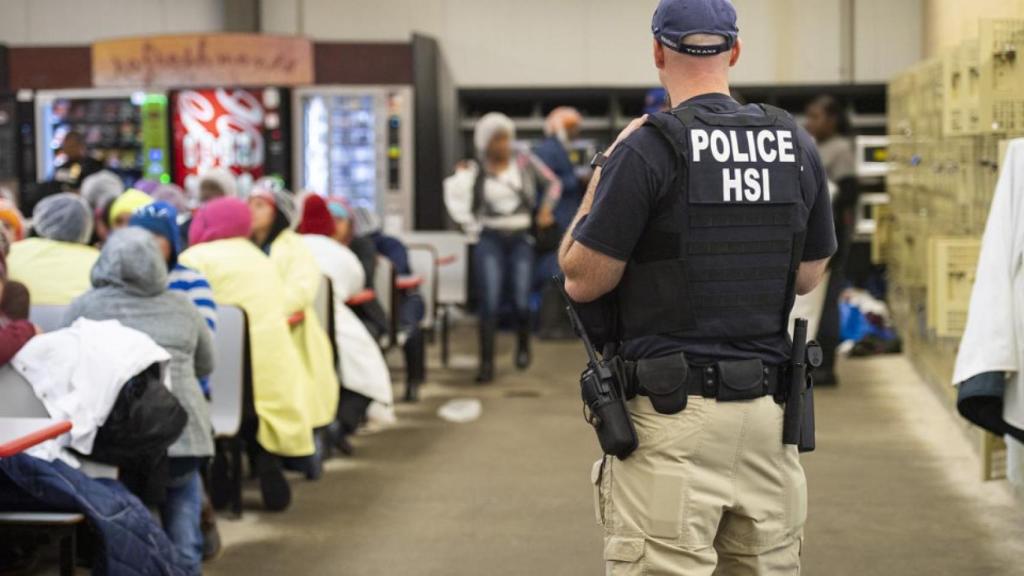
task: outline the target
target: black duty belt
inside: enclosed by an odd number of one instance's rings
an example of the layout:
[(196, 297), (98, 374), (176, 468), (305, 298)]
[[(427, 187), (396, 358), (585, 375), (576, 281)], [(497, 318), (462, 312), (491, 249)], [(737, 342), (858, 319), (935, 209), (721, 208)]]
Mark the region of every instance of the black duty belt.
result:
[[(766, 396), (773, 396), (777, 403), (784, 403), (788, 384), (788, 367), (784, 365), (767, 365), (758, 360), (724, 361), (707, 364), (687, 364), (684, 370), (680, 364), (677, 374), (686, 373), (685, 389), (687, 395), (730, 401), (754, 399)], [(632, 398), (637, 395), (650, 396), (658, 396), (658, 391), (648, 389), (644, 381), (645, 363), (661, 361), (663, 369), (669, 367), (664, 364), (664, 359), (625, 361), (624, 366), (626, 388), (625, 393), (627, 398)], [(657, 371), (646, 370), (655, 374), (654, 379), (663, 380), (665, 376), (657, 375)], [(655, 388), (664, 388), (659, 383)]]

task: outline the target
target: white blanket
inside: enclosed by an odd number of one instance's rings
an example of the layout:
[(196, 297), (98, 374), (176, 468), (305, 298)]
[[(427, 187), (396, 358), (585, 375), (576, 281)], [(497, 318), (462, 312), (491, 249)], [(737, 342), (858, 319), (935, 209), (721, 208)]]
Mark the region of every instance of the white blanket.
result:
[(1024, 350), (1020, 347), (1019, 335), (1024, 335), (1024, 277), (1021, 266), (1024, 249), (1024, 138), (1010, 142), (994, 196), (983, 238), (976, 280), (972, 294), (966, 330), (961, 342), (952, 383), (957, 384), (979, 374), (989, 372), (1010, 372), (1005, 393), (1004, 419), (1016, 428), (1024, 428), (1024, 385), (1020, 377), (1020, 369), (1024, 362)]
[[(30, 340), (11, 361), (12, 367), (27, 380), (52, 418), (72, 421), (71, 433), (58, 439), (58, 446), (72, 448), (85, 455), (91, 454), (97, 431), (105, 422), (124, 384), (133, 377), (155, 363), (167, 364), (171, 356), (144, 333), (125, 327), (115, 320), (96, 321), (80, 318), (69, 328), (40, 335)], [(54, 444), (40, 450), (47, 455), (54, 456)], [(161, 370), (166, 377), (169, 371)]]

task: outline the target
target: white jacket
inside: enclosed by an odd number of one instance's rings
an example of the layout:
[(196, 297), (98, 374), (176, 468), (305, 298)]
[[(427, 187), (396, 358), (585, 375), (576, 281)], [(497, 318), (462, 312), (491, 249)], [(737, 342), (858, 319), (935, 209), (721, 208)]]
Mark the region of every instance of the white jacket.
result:
[(1024, 428), (1024, 384), (1021, 380), (1021, 368), (1024, 364), (1024, 351), (1020, 337), (1024, 337), (1024, 275), (1021, 268), (1024, 252), (1024, 138), (1010, 142), (993, 199), (983, 239), (975, 284), (973, 289), (966, 328), (960, 346), (952, 383), (957, 384), (979, 374), (989, 372), (1010, 372), (1004, 397), (1004, 420), (1016, 428)]
[(72, 421), (72, 431), (60, 439), (60, 446), (69, 446), (86, 455), (91, 453), (98, 428), (104, 424), (124, 384), (133, 377), (155, 363), (161, 363), (165, 385), (170, 386), (166, 368), (171, 356), (144, 333), (125, 327), (115, 320), (97, 321), (79, 318), (71, 327), (32, 338), (11, 361), (12, 367), (27, 380), (52, 418)]
[(359, 393), (385, 405), (393, 404), (393, 390), (389, 371), (382, 353), (378, 345), (361, 321), (345, 302), (365, 287), (365, 272), (358, 258), (349, 248), (326, 236), (309, 234), (303, 237), (324, 275), (331, 280), (334, 298), (335, 338), (338, 350), (339, 362), (338, 371), (344, 388)]

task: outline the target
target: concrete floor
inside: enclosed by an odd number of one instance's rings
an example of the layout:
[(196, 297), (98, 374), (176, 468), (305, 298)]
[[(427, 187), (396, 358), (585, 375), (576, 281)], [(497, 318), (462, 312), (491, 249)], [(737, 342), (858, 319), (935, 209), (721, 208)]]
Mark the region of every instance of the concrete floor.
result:
[[(434, 369), (420, 405), (399, 407), (399, 425), (357, 437), (355, 458), (330, 461), (324, 479), (314, 484), (294, 478), (295, 504), (286, 514), (271, 515), (260, 512), (254, 486), (247, 495), (253, 505), (241, 520), (223, 520), (220, 526), (227, 549), (206, 571), (207, 575), (335, 574), (352, 576), (397, 575), (590, 575), (602, 573), (601, 533), (594, 520), (589, 474), (591, 463), (599, 457), (595, 439), (582, 419), (575, 378), (584, 356), (576, 343), (543, 343), (537, 346), (535, 366), (527, 373), (515, 374), (504, 351), (500, 383), (483, 389), (472, 385), (472, 334), (462, 333), (457, 343), (466, 344), (451, 370)], [(804, 458), (810, 489), (810, 517), (804, 551), (805, 574), (837, 576), (1024, 575), (1024, 508), (1003, 482), (980, 483), (978, 460), (956, 421), (901, 357), (844, 362), (841, 367), (842, 387), (820, 391), (818, 452)], [(436, 416), (437, 408), (448, 399), (478, 397), (484, 406), (480, 420), (467, 424), (446, 423)]]

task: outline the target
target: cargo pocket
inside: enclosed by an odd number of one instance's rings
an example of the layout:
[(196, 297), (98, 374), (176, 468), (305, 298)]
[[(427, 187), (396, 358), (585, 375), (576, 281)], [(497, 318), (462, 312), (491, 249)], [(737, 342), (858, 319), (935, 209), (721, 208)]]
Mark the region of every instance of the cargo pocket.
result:
[(645, 572), (644, 562), (645, 540), (640, 537), (631, 537), (609, 536), (605, 542), (604, 555), (607, 576), (642, 576)]
[(595, 516), (598, 525), (604, 526), (604, 499), (602, 489), (604, 465), (605, 459), (603, 458), (595, 462), (592, 468), (591, 477)]

